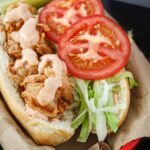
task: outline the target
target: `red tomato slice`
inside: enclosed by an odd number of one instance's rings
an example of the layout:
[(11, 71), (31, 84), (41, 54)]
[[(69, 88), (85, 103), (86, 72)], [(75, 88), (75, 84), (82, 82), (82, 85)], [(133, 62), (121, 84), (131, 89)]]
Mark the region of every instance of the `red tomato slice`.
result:
[(126, 64), (130, 54), (130, 48), (131, 50), (130, 42), (126, 33), (117, 23), (112, 20), (108, 18), (103, 16), (96, 15), (88, 17), (82, 19), (67, 30), (61, 38), (58, 44), (58, 52), (60, 57), (65, 61), (69, 71), (73, 76), (78, 77), (84, 79), (95, 80), (102, 79), (110, 77), (114, 75), (122, 69)]
[(53, 0), (53, 1), (46, 5), (39, 15), (39, 22), (43, 23), (48, 25), (50, 29), (46, 34), (49, 39), (54, 41), (57, 42), (62, 34), (66, 31), (69, 27), (80, 19), (84, 17), (96, 14), (97, 15), (104, 15), (104, 11), (103, 6), (100, 0)]

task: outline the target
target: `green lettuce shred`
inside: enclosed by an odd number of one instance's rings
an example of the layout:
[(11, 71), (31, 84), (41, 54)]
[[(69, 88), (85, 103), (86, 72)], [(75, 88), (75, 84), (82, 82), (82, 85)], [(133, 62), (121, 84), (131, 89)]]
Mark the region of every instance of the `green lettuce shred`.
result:
[(109, 125), (114, 133), (116, 133), (118, 129), (118, 124), (119, 120), (117, 116), (115, 114), (111, 113), (105, 113), (108, 125)]
[(73, 127), (71, 128), (77, 129), (82, 123), (85, 118), (87, 111), (88, 110), (85, 110), (73, 121), (71, 126)]
[(88, 112), (86, 104), (84, 100), (84, 97), (80, 89), (79, 89), (76, 85), (75, 90), (79, 95), (81, 102), (80, 108), (79, 111), (77, 118), (73, 121), (71, 125), (73, 127), (71, 128), (77, 129), (82, 123), (85, 117), (87, 112)]
[(112, 92), (119, 92), (121, 89), (122, 88), (118, 85), (117, 85), (112, 88)]
[[(12, 4), (17, 4), (17, 3), (21, 1), (19, 0), (0, 0), (0, 4), (1, 2), (0, 7), (0, 14), (4, 14), (9, 6)], [(34, 7), (38, 8), (42, 7), (51, 1), (52, 0), (24, 0), (24, 2), (29, 4), (33, 6)]]
[[(73, 81), (75, 85), (75, 90), (76, 94), (74, 94), (76, 100), (79, 99), (80, 105), (77, 117), (74, 119), (71, 126), (75, 129), (77, 129), (81, 125), (81, 129), (80, 134), (77, 140), (77, 141), (82, 142), (86, 142), (87, 139), (91, 131), (94, 131), (97, 135), (99, 140), (104, 140), (105, 136), (107, 135), (106, 131), (107, 131), (106, 127), (106, 123), (111, 129), (114, 133), (118, 130), (119, 119), (116, 112), (117, 112), (121, 109), (125, 109), (127, 104), (123, 103), (115, 105), (114, 102), (113, 97), (113, 93), (118, 92), (122, 89), (121, 88), (119, 82), (124, 78), (128, 78), (129, 84), (131, 89), (132, 88), (139, 85), (137, 83), (134, 79), (133, 76), (129, 71), (125, 71), (118, 74), (111, 78), (105, 79), (107, 80), (98, 80), (96, 81), (84, 80), (76, 78), (72, 78)], [(104, 133), (100, 133), (100, 131), (104, 131)], [(108, 90), (107, 92), (105, 91)]]
[(131, 72), (127, 71), (123, 72), (122, 72), (111, 78), (109, 78), (107, 79), (108, 83), (113, 83), (118, 82), (124, 78), (128, 78), (129, 82), (130, 89), (134, 88), (132, 87), (137, 87), (138, 85), (139, 84), (135, 81), (133, 76)]
[[(117, 129), (118, 131), (118, 126), (119, 120), (117, 116), (118, 115), (113, 114), (115, 113), (110, 113), (108, 112), (106, 113), (105, 113), (107, 121), (108, 124), (114, 133), (116, 133)], [(113, 106), (114, 105), (113, 102), (113, 95), (112, 91), (109, 91), (109, 96), (107, 106)]]
[(87, 139), (91, 131), (90, 129), (89, 120), (89, 116), (87, 113), (82, 123), (81, 131), (79, 136), (77, 140), (77, 141), (82, 142), (83, 142), (83, 143), (87, 141)]

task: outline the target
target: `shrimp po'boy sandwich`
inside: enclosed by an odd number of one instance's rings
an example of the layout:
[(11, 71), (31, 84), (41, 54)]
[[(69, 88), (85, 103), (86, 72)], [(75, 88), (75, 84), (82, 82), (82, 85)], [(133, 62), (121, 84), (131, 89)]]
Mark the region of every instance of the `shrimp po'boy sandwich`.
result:
[(124, 69), (130, 55), (131, 48), (129, 38), (123, 29), (115, 22), (104, 15), (103, 7), (100, 1), (96, 0), (54, 0), (38, 11), (32, 6), (25, 3), (14, 4), (9, 6), (5, 14), (1, 15), (0, 31), (0, 90), (11, 112), (26, 130), (36, 143), (43, 145), (57, 145), (70, 139), (74, 134), (76, 129), (81, 125), (81, 130), (78, 141), (85, 142), (91, 132), (97, 134), (98, 140), (103, 141), (110, 132), (116, 132), (126, 118), (130, 102), (130, 89), (136, 84), (131, 73)]

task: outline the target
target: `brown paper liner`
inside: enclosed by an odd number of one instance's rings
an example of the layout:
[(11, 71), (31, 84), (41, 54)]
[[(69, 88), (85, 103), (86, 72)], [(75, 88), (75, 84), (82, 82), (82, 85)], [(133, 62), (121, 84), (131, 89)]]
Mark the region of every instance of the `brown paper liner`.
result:
[(13, 118), (10, 114), (7, 107), (0, 96), (0, 143), (4, 150), (53, 150), (55, 149), (49, 146), (39, 146), (34, 143), (28, 135), (24, 132), (23, 131), (21, 127), (15, 122)]
[(109, 142), (112, 147), (112, 149), (117, 150), (123, 145), (132, 140), (141, 137), (150, 136), (150, 65), (144, 56), (138, 49), (138, 48), (133, 42), (132, 45), (132, 53), (127, 66), (127, 69), (131, 71), (138, 82), (139, 84), (138, 88), (132, 90), (130, 108), (126, 119), (124, 123), (117, 133), (108, 137)]

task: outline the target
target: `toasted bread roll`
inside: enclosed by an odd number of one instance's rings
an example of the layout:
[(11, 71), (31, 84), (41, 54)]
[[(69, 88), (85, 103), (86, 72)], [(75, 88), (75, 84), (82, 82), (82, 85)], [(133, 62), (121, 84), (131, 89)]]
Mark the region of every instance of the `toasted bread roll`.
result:
[[(41, 26), (37, 25), (35, 18), (33, 16), (34, 14), (29, 10), (27, 4), (22, 4), (15, 9), (16, 12), (22, 8), (27, 9), (28, 15), (24, 17), (19, 15), (21, 21), (14, 18), (13, 19), (8, 15), (5, 19), (6, 22), (5, 27), (5, 34), (0, 33), (0, 90), (9, 108), (13, 114), (16, 118), (22, 125), (27, 131), (36, 143), (42, 145), (57, 145), (62, 143), (70, 139), (73, 135), (75, 131), (71, 126), (72, 121), (75, 117), (75, 114), (71, 106), (74, 103), (73, 98), (73, 87), (67, 75), (67, 70), (65, 65), (56, 54), (52, 54), (52, 50), (46, 42), (45, 35), (42, 31)], [(124, 121), (128, 111), (130, 100), (130, 92), (128, 82), (125, 78), (119, 82), (121, 89), (119, 92), (114, 94), (114, 103), (119, 104), (125, 102), (127, 107), (119, 111), (117, 115), (120, 120), (118, 126), (120, 126)], [(31, 33), (36, 36), (28, 38)], [(111, 133), (111, 129), (108, 128), (108, 134)], [(15, 21), (19, 21), (19, 26)], [(30, 31), (27, 27), (31, 27)]]

